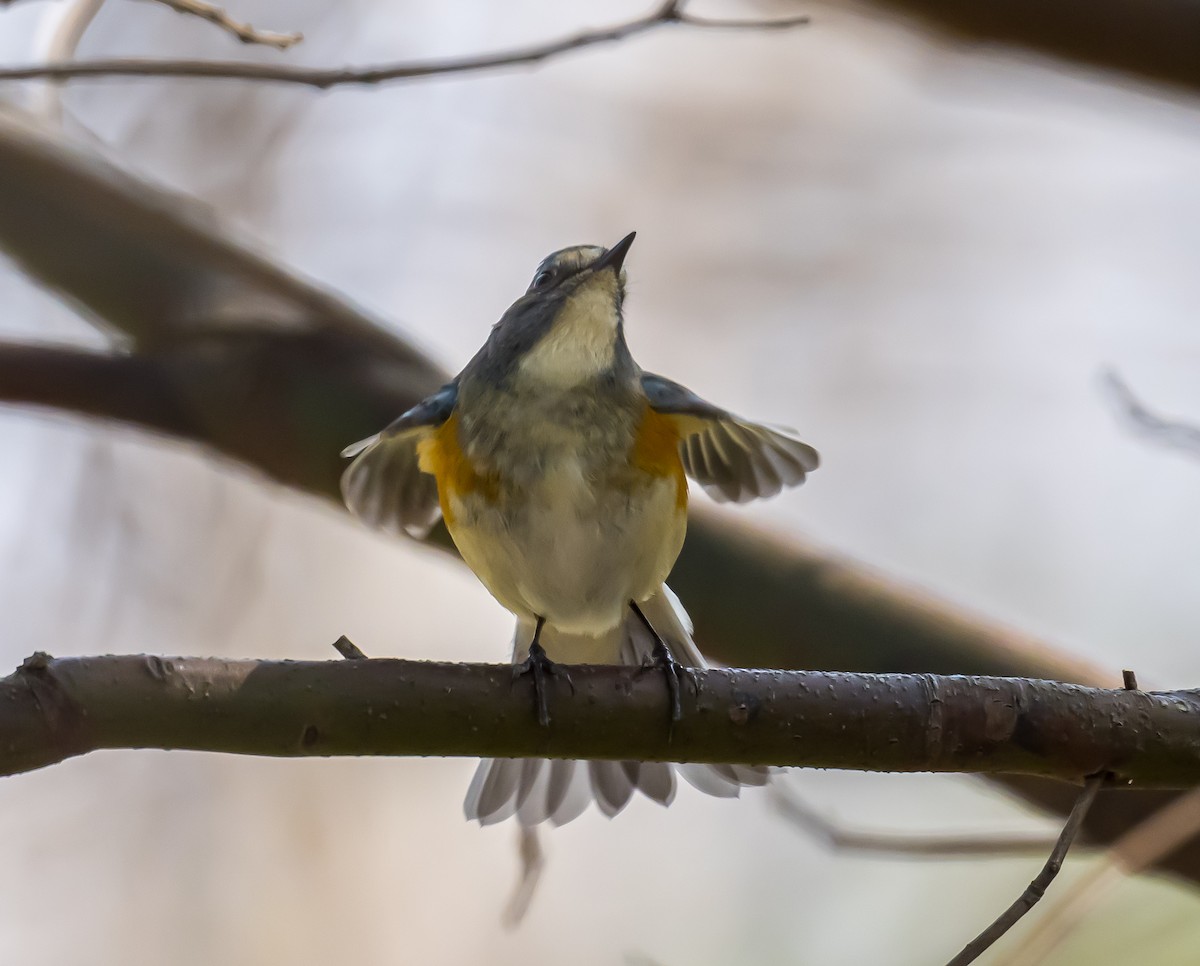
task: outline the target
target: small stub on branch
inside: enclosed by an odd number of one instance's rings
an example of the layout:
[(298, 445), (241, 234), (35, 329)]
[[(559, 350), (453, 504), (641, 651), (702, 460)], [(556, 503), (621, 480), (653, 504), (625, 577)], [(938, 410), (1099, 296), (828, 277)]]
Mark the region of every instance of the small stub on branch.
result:
[(37, 651), (26, 658), (22, 663), (19, 670), (26, 673), (39, 673), (48, 669), (50, 663), (53, 659), (51, 655), (42, 651)]
[(342, 635), (333, 643), (333, 647), (337, 650), (342, 657), (348, 660), (363, 660), (367, 659), (367, 655), (344, 635)]

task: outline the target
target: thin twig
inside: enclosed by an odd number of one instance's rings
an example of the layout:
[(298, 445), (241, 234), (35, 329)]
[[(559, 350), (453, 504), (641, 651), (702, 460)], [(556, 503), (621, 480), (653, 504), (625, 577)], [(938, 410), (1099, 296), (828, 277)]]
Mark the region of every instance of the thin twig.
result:
[(1069, 815), (1056, 844), (1043, 868), (1018, 899), (999, 917), (949, 962), (948, 966), (966, 966), (974, 961), (1003, 935), (1033, 907), (1044, 895), (1046, 890), (1057, 875), (1076, 835), (1107, 776), (1106, 773), (1099, 773), (1088, 778)]
[(1091, 869), (1064, 894), (1060, 896), (1041, 921), (1012, 952), (1008, 962), (1031, 966), (1041, 963), (1080, 923), (1117, 883), (1154, 865), (1200, 833), (1200, 789), (1195, 789), (1167, 805), (1117, 840), (1101, 863)]
[(1124, 419), (1137, 434), (1157, 443), (1186, 452), (1195, 456), (1200, 456), (1200, 425), (1180, 420), (1167, 419), (1150, 411), (1133, 392), (1125, 381), (1114, 370), (1108, 370), (1102, 376), (1104, 387)]
[(893, 832), (867, 832), (843, 828), (820, 814), (780, 781), (774, 781), (767, 788), (770, 800), (782, 817), (806, 833), (821, 840), (832, 849), (904, 856), (908, 858), (946, 858), (1041, 853), (1055, 844), (1056, 837), (1038, 833), (1019, 835), (983, 835), (971, 836), (923, 835)]
[(235, 20), (222, 8), (202, 0), (154, 0), (179, 13), (196, 17), (214, 24), (243, 43), (270, 46), (280, 50), (285, 50), (299, 43), (304, 39), (302, 34), (298, 32), (282, 33), (257, 29), (253, 25)]
[(577, 49), (619, 41), (672, 23), (707, 29), (770, 30), (791, 28), (809, 23), (805, 16), (763, 21), (699, 19), (683, 12), (681, 3), (675, 0), (644, 16), (610, 27), (584, 31), (556, 40), (502, 52), (423, 62), (385, 64), (366, 68), (306, 68), (286, 65), (198, 60), (108, 59), (57, 64), (46, 64), (0, 69), (0, 81), (38, 78), (183, 77), (202, 79), (234, 79), (297, 84), (326, 89), (341, 85), (368, 85), (453, 74), (468, 73), (539, 62)]

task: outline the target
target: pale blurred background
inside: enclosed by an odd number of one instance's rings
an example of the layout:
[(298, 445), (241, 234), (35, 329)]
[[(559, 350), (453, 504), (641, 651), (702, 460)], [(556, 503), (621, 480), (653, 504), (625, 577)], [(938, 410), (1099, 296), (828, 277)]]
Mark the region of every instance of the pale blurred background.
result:
[[(749, 520), (817, 541), (1113, 670), (1134, 666), (1144, 686), (1196, 686), (1200, 463), (1131, 439), (1098, 388), (1101, 369), (1115, 365), (1155, 408), (1199, 417), (1200, 114), (1194, 105), (1096, 73), (950, 47), (843, 6), (732, 3), (697, 6), (712, 15), (812, 14), (811, 28), (766, 36), (673, 29), (522, 70), (380, 88), (333, 90), (153, 80), (73, 84), (64, 95), (67, 131), (102, 142), (131, 169), (205, 199), (239, 235), (400, 326), (451, 370), (468, 358), (550, 249), (640, 233), (630, 258), (629, 338), (640, 361), (751, 417), (797, 425), (826, 462), (804, 489), (744, 512)], [(546, 837), (549, 864), (525, 924), (506, 932), (499, 916), (517, 872), (514, 829), (468, 826), (459, 811), (471, 760), (273, 760), (143, 752), (98, 754), (0, 784), (6, 851), (0, 870), (0, 962), (40, 964), (498, 964), (923, 964), (943, 962), (1020, 892), (1041, 858), (923, 863), (832, 853), (779, 820), (760, 793), (723, 803), (684, 789), (669, 812), (640, 800), (611, 823), (593, 812)], [(373, 655), (499, 660), (507, 654), (510, 621), (465, 569), (443, 556), (366, 533), (347, 517), (173, 445), (70, 419), (0, 409), (0, 660), (10, 668), (36, 648), (62, 655), (115, 651), (326, 659), (343, 632)], [(149, 4), (110, 2), (87, 34), (80, 54), (243, 57), (334, 66), (490, 50), (640, 13), (646, 4), (237, 0), (231, 11), (261, 27), (303, 30), (307, 40), (287, 55), (243, 48), (210, 26)], [(1052, 828), (1052, 823), (974, 779), (804, 773), (793, 778), (809, 802), (855, 826), (931, 830)], [(1200, 943), (1200, 902), (1194, 889), (1146, 878), (1125, 884), (1050, 962), (1191, 964)], [(94, 330), (7, 265), (0, 266), (0, 336), (99, 343)], [(0, 60), (28, 63), (51, 3), (26, 1), (0, 13)], [(33, 83), (0, 92), (30, 106), (45, 92)], [(1059, 883), (1068, 884), (1088, 863), (1072, 858)]]

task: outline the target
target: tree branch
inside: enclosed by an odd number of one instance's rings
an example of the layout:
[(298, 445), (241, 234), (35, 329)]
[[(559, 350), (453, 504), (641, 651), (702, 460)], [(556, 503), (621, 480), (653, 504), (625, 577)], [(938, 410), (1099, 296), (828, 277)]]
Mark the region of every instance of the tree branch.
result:
[(549, 728), (537, 724), (530, 685), (513, 682), (511, 666), (363, 659), (322, 662), (285, 662), (122, 656), (53, 659), (38, 653), (0, 683), (0, 775), (22, 772), (101, 748), (190, 749), (271, 756), (406, 755), (596, 758), (765, 764), (884, 771), (1024, 773), (1076, 782), (1105, 769), (1120, 782), (1170, 789), (1200, 784), (1200, 692), (1133, 692), (1018, 679), (711, 669), (693, 672), (695, 688), (686, 692), (684, 717), (671, 728), (662, 680), (637, 668), (573, 666), (573, 691), (562, 682), (550, 681), (553, 721)]
[(571, 51), (619, 41), (674, 23), (704, 29), (777, 30), (809, 24), (809, 17), (800, 16), (774, 20), (719, 20), (695, 17), (684, 12), (681, 0), (671, 0), (647, 15), (609, 27), (583, 31), (559, 39), (500, 52), (429, 61), (385, 64), (362, 68), (318, 68), (234, 61), (126, 59), (110, 59), (24, 66), (0, 69), (0, 82), (44, 78), (64, 79), (134, 77), (168, 77), (202, 79), (231, 79), (296, 84), (323, 89), (349, 85), (371, 85), (447, 75), (479, 72), (506, 67), (536, 64)]
[(43, 406), (105, 419), (136, 424), (149, 431), (185, 438), (197, 438), (201, 433), (178, 407), (172, 383), (150, 360), (137, 356), (99, 353), (67, 347), (0, 343), (0, 402)]

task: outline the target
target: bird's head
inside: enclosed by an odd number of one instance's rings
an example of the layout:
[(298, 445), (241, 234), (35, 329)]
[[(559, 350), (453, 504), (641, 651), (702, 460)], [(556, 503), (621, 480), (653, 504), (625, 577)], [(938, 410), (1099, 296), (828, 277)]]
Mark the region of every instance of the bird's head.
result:
[(613, 369), (619, 352), (624, 350), (622, 317), (625, 283), (623, 263), (636, 234), (632, 232), (609, 249), (598, 246), (575, 246), (554, 252), (541, 262), (526, 293), (511, 307), (497, 327), (497, 333), (511, 349), (513, 369), (518, 377), (565, 387), (582, 384)]
[(547, 300), (566, 295), (582, 287), (606, 294), (617, 311), (624, 296), (626, 275), (622, 265), (637, 233), (632, 232), (610, 248), (593, 245), (584, 245), (565, 248), (550, 254), (539, 264), (525, 297), (541, 300)]

